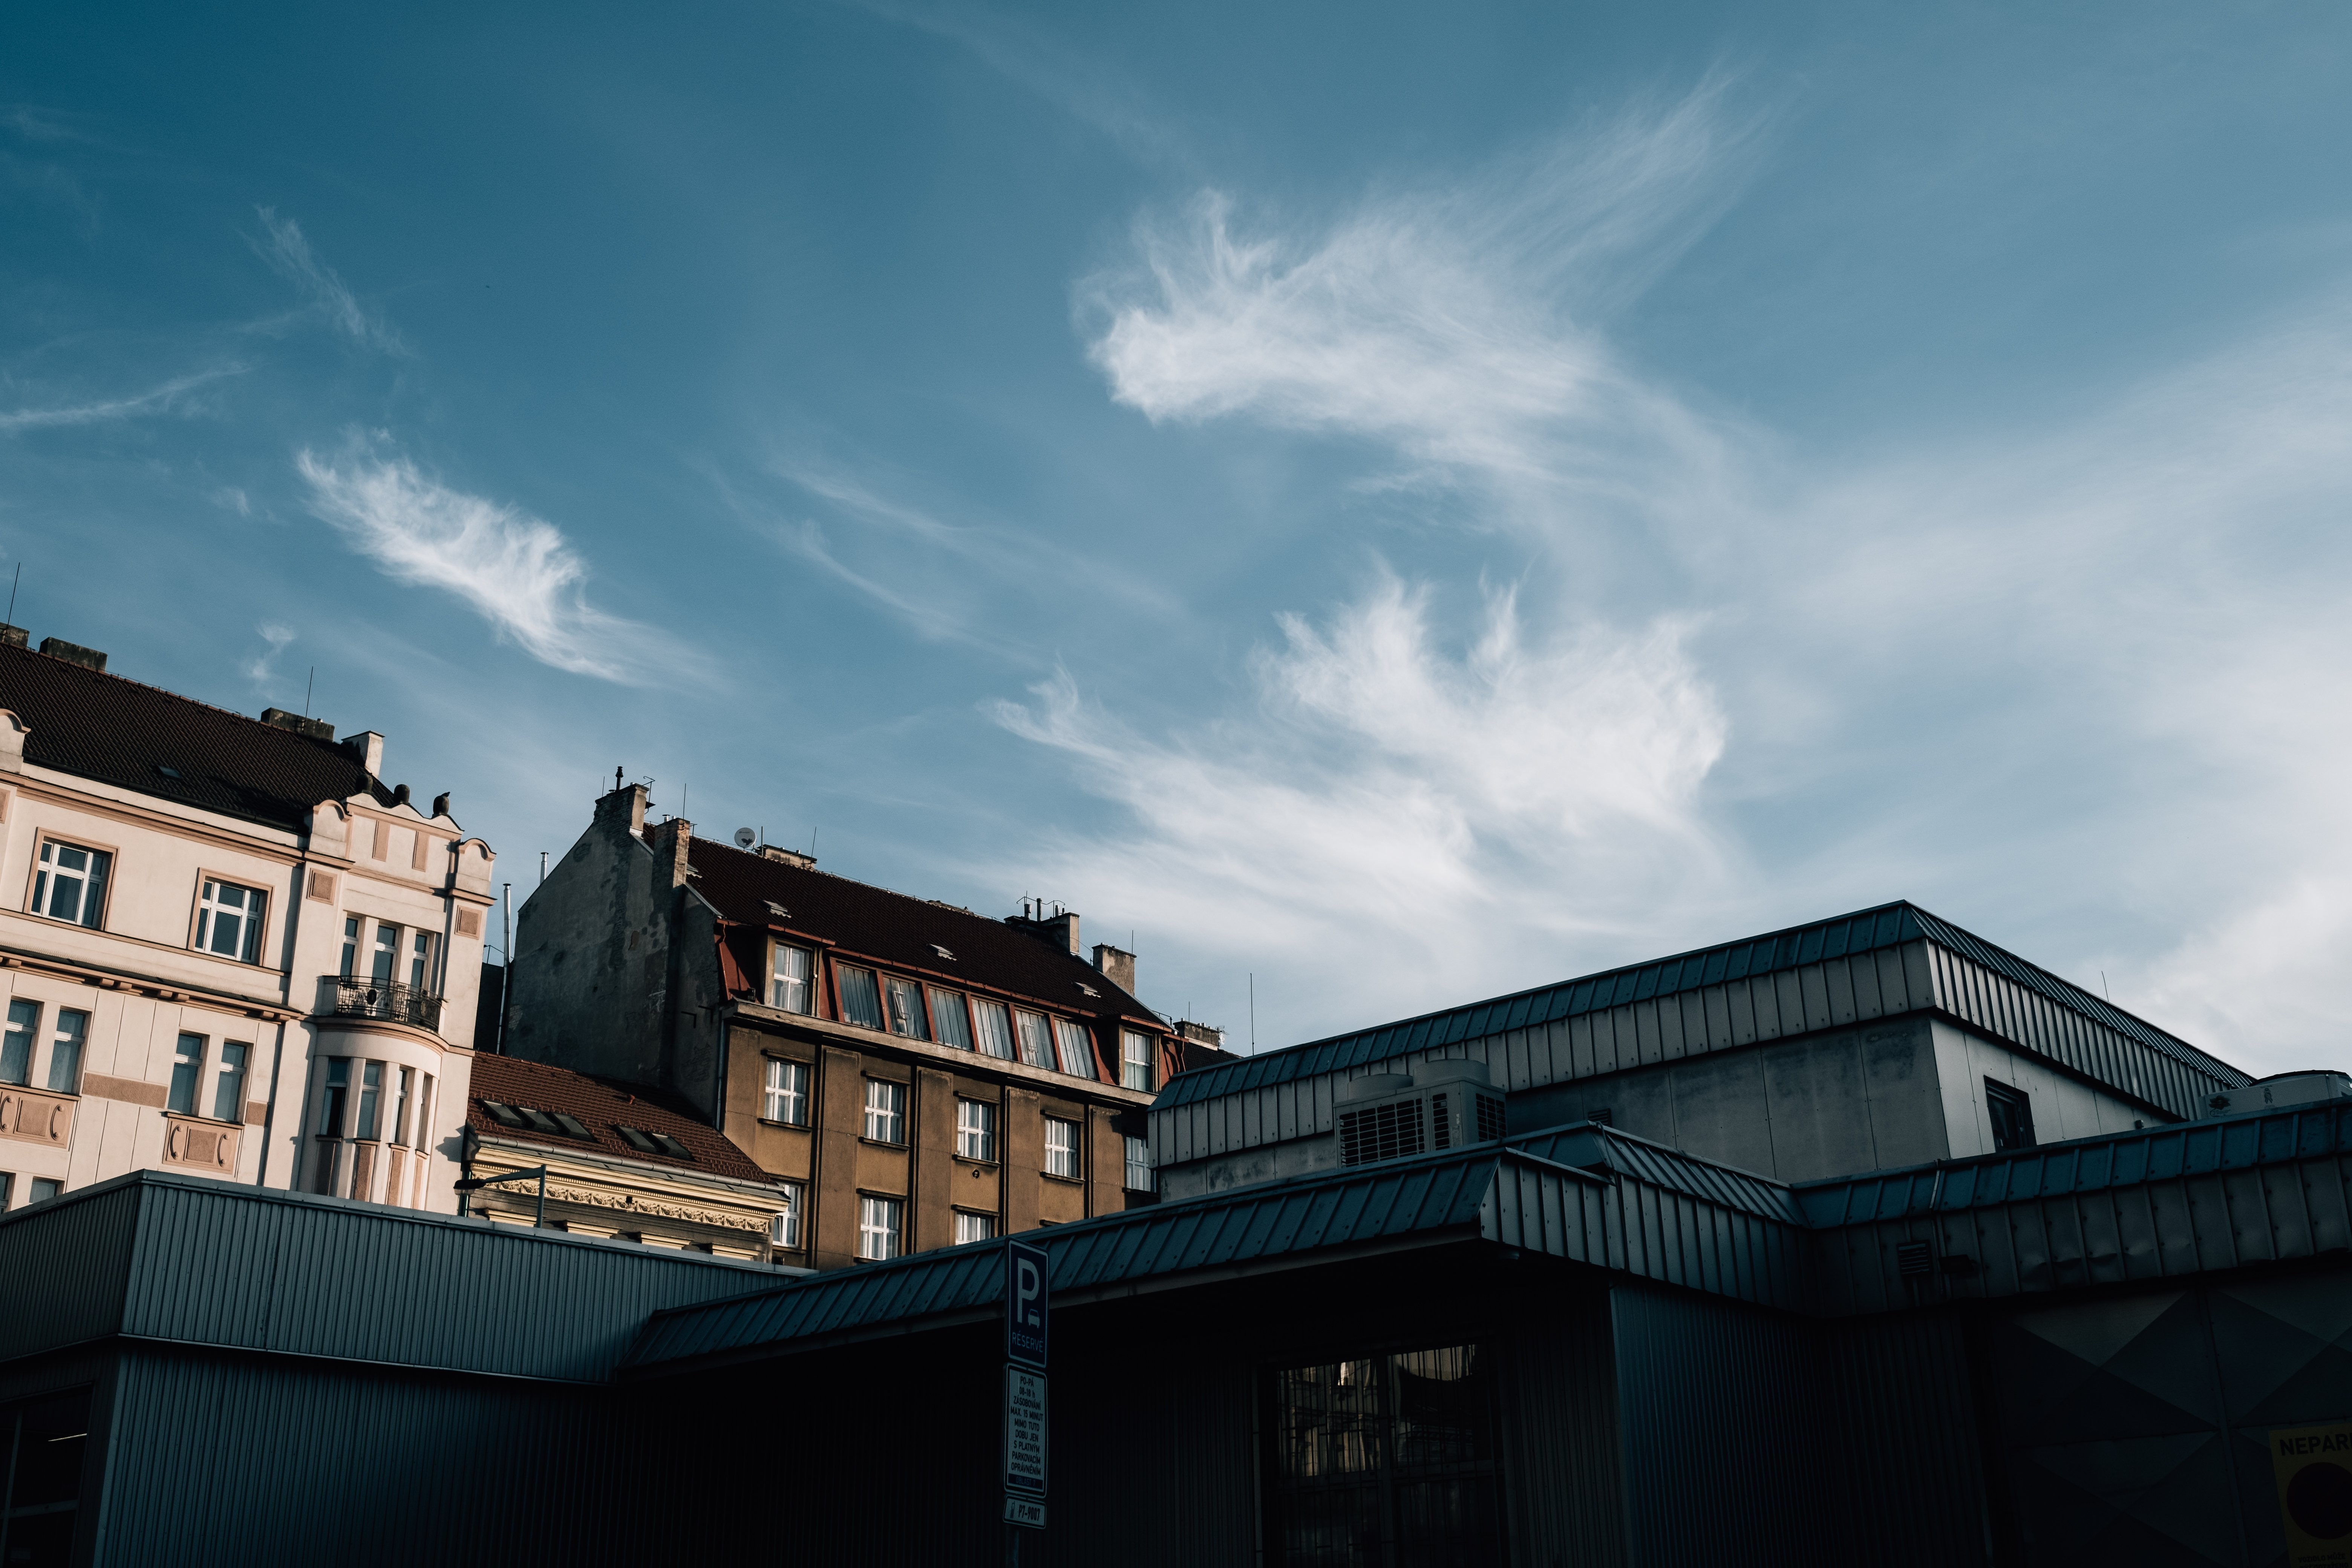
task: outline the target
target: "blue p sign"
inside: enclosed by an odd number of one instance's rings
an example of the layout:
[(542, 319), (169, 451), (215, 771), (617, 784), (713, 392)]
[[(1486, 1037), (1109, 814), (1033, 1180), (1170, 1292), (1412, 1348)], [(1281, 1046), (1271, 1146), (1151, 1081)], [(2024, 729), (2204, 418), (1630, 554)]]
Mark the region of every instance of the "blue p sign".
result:
[(1048, 1275), (1046, 1249), (1033, 1244), (1010, 1241), (1005, 1251), (1006, 1354), (1009, 1361), (1044, 1370), (1047, 1367)]

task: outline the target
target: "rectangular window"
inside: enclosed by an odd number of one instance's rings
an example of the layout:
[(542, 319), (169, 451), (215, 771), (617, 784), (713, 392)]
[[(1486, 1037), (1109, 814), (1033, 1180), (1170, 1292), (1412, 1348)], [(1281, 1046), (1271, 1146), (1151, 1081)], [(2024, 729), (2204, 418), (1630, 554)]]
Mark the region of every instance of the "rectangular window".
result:
[(221, 1046), (212, 1114), (219, 1121), (243, 1122), (245, 1110), (245, 1083), (251, 1047), (248, 1043), (226, 1042)]
[(904, 1129), (905, 1084), (870, 1078), (866, 1080), (863, 1134), (868, 1140), (894, 1144), (905, 1142)]
[(346, 978), (355, 977), (361, 938), (361, 920), (355, 916), (346, 916), (343, 921), (343, 930), (340, 974)]
[(993, 1163), (996, 1158), (996, 1105), (987, 1101), (959, 1098), (957, 1101), (957, 1153), (967, 1160)]
[(408, 1141), (408, 1123), (411, 1087), (413, 1077), (413, 1069), (404, 1067), (397, 1069), (392, 1136), (390, 1142), (397, 1145), (405, 1145)]
[(1014, 1015), (1019, 1047), (1019, 1059), (1030, 1066), (1051, 1069), (1053, 1063), (1048, 1026), (1045, 1018), (1039, 1015), (1016, 1010)]
[(891, 1032), (900, 1037), (927, 1041), (930, 1037), (924, 1015), (920, 988), (915, 982), (893, 976), (887, 979), (888, 1020)]
[(418, 1097), (415, 1142), (414, 1147), (421, 1152), (427, 1148), (431, 1133), (435, 1081), (434, 1075), (422, 1074), (420, 1093)]
[(769, 1121), (796, 1126), (808, 1124), (808, 1066), (798, 1062), (772, 1058), (766, 1062), (763, 1089), (762, 1117)]
[(933, 987), (929, 992), (931, 1016), (938, 1041), (942, 1044), (969, 1051), (974, 1047), (963, 997), (960, 994)]
[(362, 1068), (358, 1124), (355, 1136), (361, 1140), (374, 1141), (378, 1136), (379, 1103), (382, 1087), (383, 1064), (378, 1061), (366, 1061)]
[(7, 1207), (13, 1186), (13, 1174), (0, 1171), (0, 1211), (5, 1211)]
[(1985, 1082), (1987, 1110), (1996, 1152), (2033, 1147), (2035, 1142), (2030, 1098), (2020, 1090), (1988, 1079)]
[(793, 1250), (802, 1247), (803, 1187), (797, 1183), (780, 1183), (782, 1206), (772, 1219), (771, 1235), (772, 1246), (777, 1248)]
[(22, 999), (9, 1003), (5, 1037), (0, 1035), (0, 1082), (23, 1086), (29, 1083), (33, 1047), (39, 1026), (40, 1004)]
[(53, 840), (42, 841), (33, 900), (33, 913), (95, 929), (100, 925), (104, 894), (111, 857), (108, 852)]
[(58, 1010), (47, 1079), (47, 1088), (52, 1091), (71, 1094), (79, 1092), (80, 1068), (89, 1017), (86, 1012), (62, 1008)]
[(1079, 1126), (1077, 1122), (1049, 1116), (1045, 1119), (1045, 1168), (1047, 1174), (1076, 1179), (1080, 1176), (1079, 1141)]
[(1122, 1050), (1122, 1086), (1128, 1089), (1150, 1092), (1156, 1088), (1152, 1043), (1151, 1037), (1139, 1032), (1123, 1030), (1121, 1034)]
[(876, 977), (872, 971), (845, 965), (835, 965), (843, 1021), (860, 1026), (878, 1030), (884, 1027)]
[(1095, 1061), (1089, 1034), (1086, 1027), (1071, 1020), (1056, 1017), (1052, 1020), (1060, 1070), (1066, 1074), (1091, 1079), (1096, 1077)]
[(973, 997), (971, 1005), (976, 1027), (980, 1053), (1004, 1059), (1013, 1059), (1015, 1052), (1007, 1010), (1001, 1003)]
[(992, 1240), (995, 1235), (995, 1217), (992, 1215), (957, 1211), (954, 1215), (954, 1243), (958, 1246)]
[(1124, 1187), (1138, 1192), (1154, 1191), (1153, 1172), (1147, 1139), (1128, 1134), (1124, 1139), (1125, 1150)]
[(813, 954), (810, 949), (779, 943), (772, 950), (770, 1004), (778, 1009), (798, 1015), (808, 1016), (813, 1010), (811, 978), (813, 973)]
[(321, 1113), (318, 1131), (321, 1136), (339, 1137), (343, 1133), (347, 1110), (351, 1058), (335, 1058), (327, 1059)]
[(372, 960), (371, 978), (389, 984), (394, 979), (400, 951), (401, 927), (385, 922), (378, 922), (375, 929), (375, 939)]
[(410, 947), (410, 966), (408, 984), (413, 990), (422, 993), (430, 991), (433, 975), (433, 963), (436, 938), (434, 933), (420, 931), (413, 933)]
[(902, 1251), (902, 1200), (889, 1197), (861, 1195), (859, 1201), (858, 1258), (869, 1260), (884, 1260), (899, 1257)]
[(55, 1179), (35, 1178), (28, 1183), (27, 1204), (36, 1204), (58, 1197), (62, 1189), (61, 1181)]
[(1444, 1563), (1458, 1568), (1498, 1568), (1504, 1561), (1493, 1414), (1495, 1373), (1491, 1356), (1478, 1345), (1461, 1345), (1276, 1371), (1265, 1384), (1263, 1498), (1267, 1563)]
[(196, 950), (252, 963), (258, 963), (267, 895), (257, 889), (209, 879), (203, 883), (194, 944)]
[(176, 1113), (194, 1115), (206, 1037), (192, 1033), (180, 1033), (177, 1037), (166, 1110)]

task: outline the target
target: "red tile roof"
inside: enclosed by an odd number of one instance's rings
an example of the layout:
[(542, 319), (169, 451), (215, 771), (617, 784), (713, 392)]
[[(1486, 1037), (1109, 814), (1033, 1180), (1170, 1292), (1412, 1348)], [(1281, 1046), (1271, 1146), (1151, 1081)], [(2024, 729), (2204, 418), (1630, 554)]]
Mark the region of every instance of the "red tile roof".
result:
[[(727, 919), (761, 933), (772, 923), (835, 942), (843, 952), (892, 967), (1022, 995), (1070, 1016), (1128, 1019), (1160, 1026), (1154, 1013), (1085, 960), (997, 920), (695, 837), (688, 849), (694, 888)], [(763, 973), (767, 955), (748, 943), (734, 954), (747, 974)], [(775, 915), (771, 903), (790, 911), (787, 918)]]
[[(26, 648), (0, 644), (0, 708), (15, 712), (27, 726), (25, 754), (28, 763), (233, 816), (299, 830), (312, 805), (366, 793), (388, 806), (393, 796), (353, 753), (338, 745)], [(176, 779), (158, 771), (173, 768)]]
[[(697, 1119), (682, 1100), (658, 1089), (511, 1057), (480, 1054), (473, 1060), (471, 1097), (467, 1107), (467, 1122), (483, 1135), (574, 1152), (586, 1151), (658, 1166), (761, 1183), (774, 1180), (719, 1131)], [(593, 1138), (593, 1145), (572, 1138), (505, 1126), (482, 1107), (486, 1099), (514, 1108), (570, 1114), (588, 1129)], [(632, 1148), (618, 1131), (622, 1125), (674, 1138), (694, 1155), (689, 1161)]]

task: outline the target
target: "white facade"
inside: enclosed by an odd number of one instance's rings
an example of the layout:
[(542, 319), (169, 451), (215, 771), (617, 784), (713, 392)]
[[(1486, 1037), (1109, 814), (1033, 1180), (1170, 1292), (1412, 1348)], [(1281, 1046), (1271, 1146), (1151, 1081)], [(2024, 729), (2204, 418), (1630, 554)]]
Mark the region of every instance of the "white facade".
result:
[[(0, 1161), (9, 1208), (142, 1167), (208, 1173), (228, 1180), (452, 1213), (458, 1130), (463, 1124), (493, 855), (444, 813), (427, 817), (404, 800), (384, 805), (373, 790), (314, 804), (301, 830), (278, 827), (26, 762), (27, 722), (0, 707)], [(354, 780), (379, 765), (382, 739), (367, 734), (349, 742)], [(264, 724), (205, 710), (207, 724), (252, 724), (260, 749), (287, 742)]]

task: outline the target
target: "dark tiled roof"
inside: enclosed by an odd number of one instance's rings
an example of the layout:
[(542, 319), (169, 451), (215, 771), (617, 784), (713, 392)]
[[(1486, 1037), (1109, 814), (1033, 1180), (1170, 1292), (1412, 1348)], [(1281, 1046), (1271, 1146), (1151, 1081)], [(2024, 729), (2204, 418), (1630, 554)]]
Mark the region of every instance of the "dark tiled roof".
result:
[[(366, 794), (389, 805), (392, 796), (352, 753), (339, 746), (131, 680), (23, 648), (0, 644), (0, 707), (16, 713), (28, 728), (25, 752), (27, 763), (251, 821), (299, 830), (316, 804)], [(181, 775), (175, 780), (157, 771), (166, 765)]]
[(2244, 1084), (2248, 1075), (2053, 974), (1905, 901), (1644, 963), (1222, 1064), (1174, 1079), (1158, 1103), (1161, 1109), (1363, 1065), (1629, 1004), (1924, 940), (1956, 952), (2051, 1002), (2081, 1014), (2155, 1053), (2224, 1084)]
[[(578, 1153), (592, 1147), (576, 1139), (504, 1126), (483, 1109), (482, 1100), (495, 1100), (512, 1107), (570, 1114), (590, 1131), (595, 1152), (658, 1166), (765, 1184), (773, 1180), (725, 1136), (699, 1120), (677, 1098), (649, 1086), (598, 1077), (511, 1057), (483, 1054), (474, 1057), (467, 1122), (483, 1134)], [(617, 1130), (623, 1125), (676, 1139), (693, 1153), (689, 1161), (632, 1148)]]
[[(1157, 1022), (1154, 1013), (1086, 961), (996, 920), (696, 837), (689, 844), (694, 889), (726, 918), (760, 931), (772, 922), (832, 941), (845, 952), (896, 968), (955, 978), (1026, 996), (1065, 1014)], [(749, 973), (760, 973), (765, 957), (747, 951), (737, 954)], [(789, 919), (780, 920), (769, 904), (789, 910)], [(936, 949), (944, 947), (955, 956), (944, 959)]]

